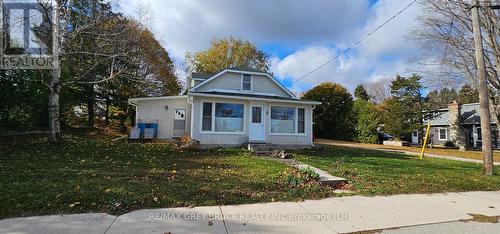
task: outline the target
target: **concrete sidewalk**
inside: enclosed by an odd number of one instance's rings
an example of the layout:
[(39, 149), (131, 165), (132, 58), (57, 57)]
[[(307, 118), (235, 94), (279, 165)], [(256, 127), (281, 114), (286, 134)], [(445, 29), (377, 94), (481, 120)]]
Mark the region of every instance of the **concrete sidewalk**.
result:
[(500, 216), (500, 190), (491, 192), (476, 192), (404, 195), (365, 197), (361, 196), (339, 197), (320, 200), (309, 200), (302, 202), (280, 202), (240, 205), (185, 208), (152, 209), (134, 211), (117, 217), (105, 214), (60, 215), (8, 219), (0, 220), (0, 233), (224, 233), (344, 233), (368, 230), (379, 230), (390, 233), (436, 233), (440, 230), (466, 230), (470, 233), (488, 233), (492, 230), (498, 230), (499, 224), (491, 223), (461, 222), (472, 218), (469, 214), (480, 214), (488, 216)]

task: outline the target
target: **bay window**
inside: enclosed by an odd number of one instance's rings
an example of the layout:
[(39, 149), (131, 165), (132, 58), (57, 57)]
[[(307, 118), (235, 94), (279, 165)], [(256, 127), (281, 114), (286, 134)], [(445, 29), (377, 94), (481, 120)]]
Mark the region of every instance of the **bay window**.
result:
[(202, 131), (211, 131), (212, 129), (212, 103), (203, 102), (202, 119)]
[(244, 108), (242, 104), (215, 103), (215, 132), (243, 132), (243, 110)]
[(271, 133), (282, 134), (305, 134), (305, 109), (301, 108), (281, 106), (271, 106)]
[(243, 132), (243, 126), (244, 106), (243, 104), (223, 103), (209, 103), (203, 102), (202, 131), (209, 132)]
[(298, 117), (298, 124), (297, 122), (298, 129), (298, 133), (305, 133), (305, 109), (303, 108), (299, 108), (297, 109)]

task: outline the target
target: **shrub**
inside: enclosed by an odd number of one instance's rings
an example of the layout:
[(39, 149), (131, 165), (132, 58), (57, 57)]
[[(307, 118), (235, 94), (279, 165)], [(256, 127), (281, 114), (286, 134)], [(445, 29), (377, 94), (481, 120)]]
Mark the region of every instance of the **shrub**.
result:
[(304, 168), (300, 168), (299, 171), (304, 177), (307, 181), (311, 181), (312, 180), (318, 181), (319, 179), (319, 174), (314, 171), (311, 167), (308, 166)]
[(444, 144), (445, 147), (452, 148), (456, 148), (456, 144), (455, 146), (454, 142), (450, 141), (446, 141)]
[(319, 174), (316, 173), (312, 168), (308, 167), (304, 168), (287, 170), (285, 173), (285, 183), (292, 187), (298, 187), (306, 185), (306, 184), (315, 183), (319, 180)]

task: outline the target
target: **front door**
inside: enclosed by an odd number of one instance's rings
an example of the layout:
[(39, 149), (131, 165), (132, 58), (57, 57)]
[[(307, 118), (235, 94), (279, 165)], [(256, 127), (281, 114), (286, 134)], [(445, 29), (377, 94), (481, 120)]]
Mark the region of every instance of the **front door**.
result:
[(414, 144), (418, 144), (419, 142), (419, 133), (416, 129), (414, 132), (413, 130), (412, 137), (412, 143)]
[(263, 107), (261, 106), (252, 106), (251, 109), (251, 119), (249, 129), (249, 141), (252, 142), (263, 142), (265, 141), (265, 137), (264, 118)]

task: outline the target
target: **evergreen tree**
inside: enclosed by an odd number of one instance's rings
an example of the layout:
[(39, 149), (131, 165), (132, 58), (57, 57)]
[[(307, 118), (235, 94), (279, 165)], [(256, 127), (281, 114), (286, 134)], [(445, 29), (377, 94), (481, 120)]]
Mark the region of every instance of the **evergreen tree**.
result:
[(426, 98), (427, 105), (429, 109), (435, 110), (436, 109), (446, 108), (449, 103), (453, 101), (458, 100), (458, 96), (459, 96), (457, 92), (454, 88), (450, 89), (446, 87), (440, 90), (436, 90), (429, 92)]
[(354, 138), (357, 142), (366, 143), (377, 143), (378, 137), (377, 129), (380, 123), (381, 117), (380, 119), (380, 114), (377, 110), (374, 104), (366, 100), (358, 98), (354, 103), (354, 112), (356, 119), (356, 123), (354, 128), (355, 132), (355, 138)]
[(463, 85), (459, 91), (458, 97), (459, 103), (464, 104), (472, 103), (476, 103), (479, 102), (479, 93), (477, 89), (472, 87), (471, 86), (466, 84), (467, 85)]
[(401, 137), (403, 133), (410, 133), (416, 129), (422, 129), (423, 123), (424, 99), (422, 94), (423, 86), (420, 81), (421, 77), (418, 75), (414, 74), (408, 78), (397, 75), (396, 79), (391, 82), (391, 91), (392, 99), (387, 104), (387, 109), (385, 113), (386, 117), (384, 119), (385, 126), (387, 131), (397, 137)]
[(370, 97), (367, 92), (367, 91), (363, 85), (361, 84), (357, 86), (354, 92), (355, 98), (367, 101), (371, 98)]

